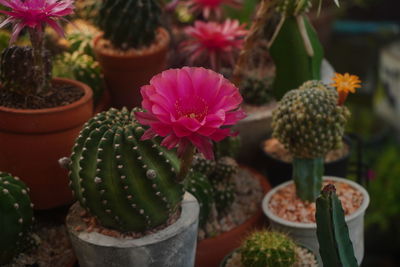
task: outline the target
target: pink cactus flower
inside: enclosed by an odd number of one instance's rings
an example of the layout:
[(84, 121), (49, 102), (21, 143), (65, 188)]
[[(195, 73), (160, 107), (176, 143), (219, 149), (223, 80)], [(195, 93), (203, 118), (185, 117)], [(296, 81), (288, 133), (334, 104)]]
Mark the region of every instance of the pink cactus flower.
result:
[(29, 27), (38, 31), (41, 33), (43, 25), (47, 24), (62, 36), (64, 35), (62, 27), (58, 24), (57, 20), (72, 13), (74, 8), (73, 4), (75, 0), (0, 0), (0, 4), (11, 9), (12, 11), (0, 10), (1, 13), (8, 15), (8, 18), (3, 21), (0, 25), (0, 29), (9, 23), (13, 24), (13, 34), (10, 42), (14, 42), (24, 27)]
[(222, 9), (222, 5), (227, 5), (238, 8), (241, 4), (241, 1), (237, 0), (189, 0), (188, 2), (189, 10), (194, 13), (196, 13), (200, 12), (203, 14), (204, 18), (208, 19), (211, 15), (215, 15), (218, 19), (219, 18), (221, 17)]
[(214, 22), (208, 22), (196, 21), (193, 27), (191, 25), (185, 29), (186, 34), (191, 38), (181, 44), (181, 46), (184, 52), (190, 55), (188, 59), (190, 64), (209, 64), (214, 70), (219, 71), (221, 64), (226, 63), (230, 64), (232, 67), (234, 64), (234, 56), (242, 47), (247, 31), (244, 27), (246, 25), (240, 25), (238, 20), (229, 20), (229, 19), (221, 24)]
[(164, 138), (161, 144), (169, 149), (178, 146), (178, 155), (182, 156), (189, 144), (194, 146), (209, 159), (213, 159), (212, 141), (220, 141), (226, 137), (234, 135), (229, 127), (245, 116), (244, 112), (238, 108), (243, 100), (238, 89), (220, 74), (208, 69), (195, 67), (184, 67), (184, 68), (167, 70), (153, 77), (148, 85), (141, 87), (141, 93), (143, 98), (142, 107), (148, 112), (136, 112), (135, 115), (139, 122), (150, 127), (142, 136), (143, 140), (150, 139), (157, 135)]

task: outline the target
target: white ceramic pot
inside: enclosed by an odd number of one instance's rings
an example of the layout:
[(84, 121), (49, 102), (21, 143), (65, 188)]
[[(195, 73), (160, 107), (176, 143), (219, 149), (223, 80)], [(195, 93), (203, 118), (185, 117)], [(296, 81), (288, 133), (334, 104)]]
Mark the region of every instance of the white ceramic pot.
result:
[(138, 238), (118, 238), (102, 234), (97, 232), (77, 231), (77, 227), (84, 224), (81, 217), (78, 215), (83, 210), (77, 202), (71, 208), (66, 220), (67, 227), (71, 241), (71, 243), (81, 267), (185, 267), (189, 267), (194, 266), (195, 254), (197, 241), (198, 223), (199, 205), (196, 199), (191, 194), (186, 192), (183, 199), (180, 217), (176, 222), (165, 228), (157, 232)]
[[(271, 229), (284, 232), (288, 234), (299, 244), (309, 248), (317, 255), (319, 263), (322, 263), (319, 252), (319, 246), (316, 231), (316, 223), (300, 223), (288, 221), (277, 216), (270, 210), (268, 204), (272, 196), (283, 187), (289, 184), (293, 183), (293, 181), (288, 181), (274, 188), (265, 195), (262, 204), (262, 209), (269, 220)], [(346, 183), (350, 185), (363, 194), (363, 202), (357, 211), (345, 217), (345, 220), (348, 226), (350, 238), (353, 244), (354, 251), (359, 265), (361, 264), (364, 254), (364, 216), (370, 200), (368, 192), (360, 185), (350, 180), (336, 177), (323, 177), (326, 179)]]

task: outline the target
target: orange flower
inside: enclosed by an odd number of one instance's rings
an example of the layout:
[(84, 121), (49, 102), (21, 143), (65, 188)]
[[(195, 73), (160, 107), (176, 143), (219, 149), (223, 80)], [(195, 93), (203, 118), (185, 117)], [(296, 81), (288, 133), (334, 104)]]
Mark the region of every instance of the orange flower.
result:
[(335, 78), (334, 76), (332, 80), (335, 82), (330, 85), (337, 89), (339, 96), (338, 101), (338, 105), (343, 105), (343, 104), (347, 97), (349, 92), (354, 93), (355, 93), (356, 89), (361, 87), (361, 81), (358, 76), (354, 75), (350, 75), (349, 73), (345, 73), (344, 75), (337, 73), (335, 73)]

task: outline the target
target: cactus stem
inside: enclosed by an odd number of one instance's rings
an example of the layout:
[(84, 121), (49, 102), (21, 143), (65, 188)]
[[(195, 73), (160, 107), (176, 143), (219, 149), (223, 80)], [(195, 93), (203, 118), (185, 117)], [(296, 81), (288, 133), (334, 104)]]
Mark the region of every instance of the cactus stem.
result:
[(307, 159), (293, 158), (293, 177), (296, 187), (296, 193), (298, 197), (304, 201), (314, 202), (318, 196), (320, 192), (322, 185), (322, 178), (324, 171), (324, 157), (319, 157), (317, 158)]
[(181, 159), (181, 162), (179, 174), (178, 173), (177, 180), (178, 182), (182, 182), (186, 177), (191, 167), (193, 159), (194, 153), (194, 146), (190, 144), (189, 143), (186, 147), (186, 148)]

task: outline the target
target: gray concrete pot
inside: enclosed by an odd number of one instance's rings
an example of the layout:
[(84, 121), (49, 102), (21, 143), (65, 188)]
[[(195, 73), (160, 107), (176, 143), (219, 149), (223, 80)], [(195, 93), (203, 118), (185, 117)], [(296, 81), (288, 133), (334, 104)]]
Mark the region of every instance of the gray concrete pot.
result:
[(180, 217), (175, 223), (160, 231), (137, 239), (129, 238), (117, 238), (101, 234), (96, 232), (76, 231), (75, 227), (83, 224), (81, 217), (72, 214), (79, 214), (79, 210), (83, 210), (77, 202), (71, 208), (66, 220), (66, 224), (74, 251), (81, 267), (170, 267), (187, 267), (194, 266), (195, 253), (196, 249), (198, 225), (199, 205), (196, 199), (190, 193), (185, 193)]
[[(272, 102), (269, 104), (258, 108), (247, 113), (247, 117), (237, 123), (233, 128), (238, 131), (241, 138), (242, 145), (239, 156), (239, 161), (254, 167), (258, 167), (257, 163), (262, 164), (261, 162), (257, 162), (261, 156), (261, 152), (257, 155), (261, 142), (269, 137), (272, 131), (271, 127), (272, 115), (272, 111), (278, 106), (276, 102)], [(324, 83), (329, 84), (332, 82), (332, 77), (334, 77), (334, 70), (327, 60), (323, 60), (321, 67), (321, 79)]]
[[(290, 236), (299, 244), (311, 249), (317, 256), (321, 267), (322, 265), (322, 261), (319, 252), (319, 246), (316, 231), (316, 223), (298, 223), (285, 220), (277, 216), (269, 209), (268, 204), (272, 196), (283, 187), (294, 182), (292, 181), (288, 181), (274, 188), (265, 195), (262, 204), (262, 208), (265, 214), (270, 221), (270, 225), (273, 230), (281, 231), (286, 233)], [(335, 177), (324, 177), (324, 179), (329, 178), (330, 180), (339, 181), (350, 185), (362, 193), (363, 197), (363, 201), (359, 209), (345, 218), (345, 220), (348, 226), (350, 238), (353, 244), (354, 251), (359, 265), (361, 264), (364, 254), (364, 216), (370, 200), (368, 192), (363, 187), (356, 183), (346, 179)]]

